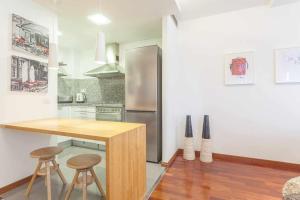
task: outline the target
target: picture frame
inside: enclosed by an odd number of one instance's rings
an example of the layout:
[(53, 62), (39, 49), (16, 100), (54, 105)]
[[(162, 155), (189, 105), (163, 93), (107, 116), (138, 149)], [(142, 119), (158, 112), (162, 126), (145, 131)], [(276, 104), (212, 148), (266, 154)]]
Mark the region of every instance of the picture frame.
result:
[(254, 62), (254, 51), (243, 51), (245, 52), (229, 53), (225, 54), (224, 70), (225, 78), (225, 85), (248, 85), (253, 84), (255, 83)]
[(12, 55), (11, 58), (11, 67), (10, 86), (10, 90), (13, 92), (17, 92), (38, 93), (47, 93), (48, 91), (48, 64), (43, 62), (38, 61), (27, 58)]
[(46, 59), (48, 58), (49, 54), (49, 29), (43, 26), (37, 24), (16, 14), (12, 14), (12, 49), (23, 53), (27, 53), (36, 56)]
[(300, 47), (289, 47), (287, 48), (279, 48), (274, 50), (275, 74), (275, 82), (278, 83), (300, 83)]

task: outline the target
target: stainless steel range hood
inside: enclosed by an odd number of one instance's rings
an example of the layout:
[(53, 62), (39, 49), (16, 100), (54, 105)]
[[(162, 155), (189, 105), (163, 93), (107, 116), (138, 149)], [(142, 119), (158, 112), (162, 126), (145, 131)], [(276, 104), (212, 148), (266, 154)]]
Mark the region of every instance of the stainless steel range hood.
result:
[(85, 73), (84, 75), (92, 77), (99, 77), (97, 78), (106, 77), (111, 77), (120, 76), (124, 76), (124, 73), (121, 72), (120, 67), (119, 65), (113, 64), (106, 64), (106, 65), (96, 68)]
[(106, 47), (107, 64), (91, 70), (85, 73), (84, 75), (92, 77), (102, 78), (109, 77), (124, 76), (124, 72), (123, 74), (121, 67), (119, 65), (119, 44), (115, 43), (111, 43), (113, 44), (108, 44)]

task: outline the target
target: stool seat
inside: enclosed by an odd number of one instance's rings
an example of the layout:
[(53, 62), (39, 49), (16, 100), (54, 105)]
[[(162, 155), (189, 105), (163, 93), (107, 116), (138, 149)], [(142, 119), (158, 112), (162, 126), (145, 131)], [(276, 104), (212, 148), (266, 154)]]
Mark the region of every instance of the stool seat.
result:
[[(38, 163), (27, 188), (25, 195), (29, 198), (32, 188), (32, 187), (37, 176), (44, 176), (45, 178), (45, 184), (47, 188), (47, 200), (51, 200), (52, 199), (51, 188), (51, 175), (53, 172), (57, 172), (63, 183), (63, 185), (67, 183), (65, 178), (60, 169), (58, 164), (55, 159), (56, 155), (62, 152), (64, 148), (54, 146), (52, 147), (47, 147), (38, 149), (31, 152), (30, 154), (32, 158), (36, 158), (38, 159)], [(41, 167), (44, 166), (43, 168)]]
[[(69, 200), (74, 187), (81, 188), (82, 188), (82, 190), (83, 200), (87, 200), (87, 186), (95, 182), (101, 194), (105, 197), (105, 193), (101, 185), (100, 181), (97, 177), (95, 172), (93, 168), (95, 166), (101, 162), (101, 156), (94, 154), (83, 154), (70, 158), (67, 162), (67, 166), (71, 168), (76, 170), (76, 172), (73, 178), (73, 180), (66, 194), (65, 199), (65, 200)], [(90, 175), (87, 174), (90, 173)], [(79, 175), (82, 174), (82, 176)]]
[(79, 170), (91, 168), (96, 165), (100, 163), (101, 161), (101, 156), (93, 154), (83, 154), (81, 155), (80, 155), (73, 157), (67, 161), (67, 166), (73, 169)]
[(42, 159), (51, 158), (60, 153), (63, 151), (63, 148), (55, 146), (51, 147), (47, 147), (38, 149), (31, 152), (30, 154), (32, 158), (37, 158)]

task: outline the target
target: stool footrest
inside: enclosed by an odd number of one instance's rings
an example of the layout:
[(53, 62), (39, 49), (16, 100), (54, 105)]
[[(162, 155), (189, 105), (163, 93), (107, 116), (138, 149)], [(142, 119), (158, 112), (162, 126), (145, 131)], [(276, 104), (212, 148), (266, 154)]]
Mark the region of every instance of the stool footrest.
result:
[[(77, 180), (76, 184), (75, 185), (76, 188), (78, 189), (82, 189), (83, 185), (83, 176), (80, 176)], [(93, 184), (94, 182), (94, 177), (90, 175), (87, 175), (87, 184), (86, 184), (87, 186)]]
[[(40, 169), (37, 173), (37, 175), (42, 176), (46, 176), (47, 174), (47, 172), (46, 167), (44, 167)], [(50, 168), (50, 172), (51, 174), (57, 171), (58, 170), (58, 166), (51, 166)]]

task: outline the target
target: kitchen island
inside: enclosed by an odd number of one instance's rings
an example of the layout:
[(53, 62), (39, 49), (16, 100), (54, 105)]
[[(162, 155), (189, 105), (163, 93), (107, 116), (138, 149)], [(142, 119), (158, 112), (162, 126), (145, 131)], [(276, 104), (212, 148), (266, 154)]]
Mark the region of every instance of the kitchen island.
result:
[(142, 124), (100, 121), (73, 119), (42, 119), (44, 120), (39, 120), (16, 123), (6, 124), (1, 125), (3, 128), (19, 130), (41, 134), (55, 135), (86, 139), (105, 142), (106, 146), (106, 200), (143, 200), (146, 192), (146, 125)]

